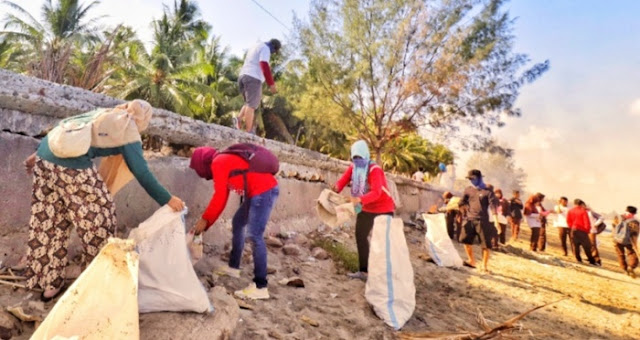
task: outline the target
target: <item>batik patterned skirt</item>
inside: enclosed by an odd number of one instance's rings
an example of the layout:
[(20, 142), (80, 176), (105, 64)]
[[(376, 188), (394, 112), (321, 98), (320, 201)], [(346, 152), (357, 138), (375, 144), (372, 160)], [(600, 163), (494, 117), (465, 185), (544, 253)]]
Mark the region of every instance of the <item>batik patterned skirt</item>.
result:
[(65, 268), (68, 262), (67, 256), (70, 233), (75, 226), (83, 247), (83, 264), (88, 264), (98, 253), (107, 240), (114, 235), (116, 225), (115, 206), (105, 184), (94, 167), (87, 169), (75, 169), (63, 167), (38, 158), (34, 168), (34, 175), (29, 236), (27, 253), (28, 267), (25, 274), (28, 288), (55, 289), (63, 285)]

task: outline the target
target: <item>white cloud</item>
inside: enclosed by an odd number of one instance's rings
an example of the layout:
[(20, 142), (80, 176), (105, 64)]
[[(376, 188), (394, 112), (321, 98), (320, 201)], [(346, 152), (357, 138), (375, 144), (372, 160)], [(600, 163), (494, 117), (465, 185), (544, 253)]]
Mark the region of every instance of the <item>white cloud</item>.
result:
[(630, 114), (636, 116), (640, 116), (640, 98), (637, 98), (637, 99), (633, 101), (630, 107)]
[(554, 141), (560, 137), (560, 133), (557, 129), (549, 127), (539, 127), (534, 125), (529, 127), (527, 133), (519, 136), (517, 141), (516, 148), (518, 150), (541, 150), (550, 149)]

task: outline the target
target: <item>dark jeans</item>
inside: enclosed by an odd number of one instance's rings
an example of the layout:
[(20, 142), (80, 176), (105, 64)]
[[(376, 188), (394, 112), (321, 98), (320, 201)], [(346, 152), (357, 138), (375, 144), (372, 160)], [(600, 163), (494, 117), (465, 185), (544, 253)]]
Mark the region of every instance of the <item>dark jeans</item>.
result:
[(538, 251), (538, 248), (541, 231), (542, 227), (536, 227), (532, 228), (529, 229), (531, 229), (530, 246), (530, 250), (533, 251)]
[(589, 233), (588, 235), (591, 243), (591, 253), (596, 263), (601, 264), (601, 260), (597, 246), (596, 234), (594, 233)]
[[(635, 251), (633, 245), (624, 245), (614, 242), (614, 247), (617, 254), (619, 263), (621, 268), (625, 271), (631, 269), (631, 270), (635, 269), (638, 265), (638, 255)], [(626, 257), (625, 254), (625, 249), (626, 251)]]
[(453, 210), (446, 212), (445, 217), (447, 229), (447, 232), (451, 240), (457, 240), (459, 237), (460, 231), (460, 229), (457, 225), (459, 224), (456, 222), (456, 218), (459, 211)]
[(370, 245), (368, 238), (372, 230), (375, 218), (381, 215), (389, 215), (393, 216), (393, 212), (383, 213), (372, 213), (363, 211), (358, 214), (356, 220), (356, 238), (359, 260), (360, 272), (368, 272), (368, 262)]
[(569, 246), (573, 254), (573, 243), (570, 236), (570, 228), (558, 227), (558, 234), (560, 239), (561, 247), (563, 250), (564, 257), (568, 255), (568, 247), (567, 240), (569, 240)]
[[(253, 247), (254, 269), (254, 281), (259, 289), (267, 286), (267, 252), (264, 240), (264, 234), (266, 226), (272, 210), (279, 194), (279, 188), (276, 187), (268, 191), (243, 202), (241, 206), (235, 214), (232, 220), (232, 247), (229, 262), (229, 267), (238, 269), (240, 267), (241, 259), (245, 243), (245, 237), (252, 243)], [(247, 231), (245, 236), (245, 226)]]
[(571, 231), (571, 235), (573, 242), (574, 249), (574, 253), (575, 257), (578, 262), (582, 262), (580, 251), (580, 247), (582, 247), (588, 259), (589, 263), (594, 264), (596, 263), (592, 255), (591, 250), (591, 244), (588, 233), (580, 230), (572, 229)]

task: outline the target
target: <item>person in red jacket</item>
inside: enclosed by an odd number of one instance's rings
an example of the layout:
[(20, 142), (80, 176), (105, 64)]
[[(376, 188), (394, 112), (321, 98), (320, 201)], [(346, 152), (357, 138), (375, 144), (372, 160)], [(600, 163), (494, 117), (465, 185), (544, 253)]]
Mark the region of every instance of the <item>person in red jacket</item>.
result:
[(244, 105), (235, 121), (235, 127), (239, 129), (244, 125), (244, 130), (248, 132), (253, 132), (254, 113), (260, 104), (262, 95), (262, 83), (266, 82), (270, 90), (274, 95), (277, 91), (269, 63), (272, 54), (277, 54), (281, 47), (280, 41), (276, 39), (272, 39), (268, 42), (260, 42), (248, 51), (241, 69), (238, 81), (239, 89), (244, 99)]
[(595, 265), (596, 262), (591, 253), (591, 243), (588, 235), (591, 229), (591, 225), (589, 217), (583, 201), (579, 199), (574, 199), (574, 207), (567, 213), (567, 224), (571, 230), (571, 239), (573, 240), (574, 254), (578, 262), (582, 262), (580, 251), (580, 247), (583, 248), (590, 264)]
[(394, 202), (389, 192), (384, 172), (380, 166), (370, 160), (370, 152), (365, 141), (360, 140), (354, 143), (351, 148), (351, 157), (352, 163), (333, 187), (334, 192), (340, 193), (347, 184), (351, 183), (351, 200), (356, 206), (357, 217), (356, 222), (356, 240), (359, 258), (359, 272), (349, 274), (349, 277), (366, 281), (368, 269), (369, 245), (368, 237), (372, 229), (376, 217), (382, 215), (393, 215), (395, 208)]
[(273, 174), (267, 173), (247, 172), (246, 177), (247, 183), (243, 183), (245, 176), (232, 174), (233, 170), (244, 170), (249, 168), (248, 162), (240, 156), (232, 154), (217, 153), (216, 149), (209, 147), (200, 147), (195, 149), (190, 162), (190, 168), (194, 169), (199, 176), (208, 180), (214, 179), (214, 193), (207, 208), (200, 219), (191, 230), (196, 236), (211, 227), (219, 217), (226, 206), (231, 189), (246, 198), (232, 219), (232, 247), (228, 265), (220, 270), (220, 274), (225, 274), (236, 278), (240, 277), (240, 264), (245, 242), (245, 226), (247, 233), (246, 237), (253, 246), (254, 268), (254, 282), (245, 289), (234, 292), (237, 297), (255, 299), (268, 299), (269, 295), (267, 287), (267, 256), (266, 245), (263, 238), (267, 222), (279, 194), (278, 182)]

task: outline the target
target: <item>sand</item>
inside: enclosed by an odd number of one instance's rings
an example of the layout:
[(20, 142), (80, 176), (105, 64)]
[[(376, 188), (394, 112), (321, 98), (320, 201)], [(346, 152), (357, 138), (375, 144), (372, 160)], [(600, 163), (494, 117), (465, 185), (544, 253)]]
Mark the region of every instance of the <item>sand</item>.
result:
[[(600, 246), (604, 266), (600, 268), (577, 264), (573, 258), (560, 256), (555, 228), (549, 228), (549, 245), (546, 254), (528, 252), (527, 231), (525, 226), (520, 240), (505, 247), (507, 253), (493, 252), (490, 264), (492, 275), (483, 275), (477, 270), (466, 268), (453, 269), (443, 268), (424, 260), (424, 232), (405, 227), (415, 273), (416, 295), (416, 309), (413, 316), (405, 326), (403, 331), (480, 331), (475, 318), (479, 309), (491, 325), (507, 320), (533, 307), (563, 298), (567, 299), (532, 314), (521, 322), (523, 329), (517, 333), (521, 339), (640, 339), (640, 279), (634, 280), (623, 274), (617, 265), (610, 238), (603, 235)], [(321, 261), (310, 257), (310, 246), (302, 246), (302, 254), (298, 256), (284, 255), (281, 248), (269, 248), (269, 265), (277, 271), (269, 276), (271, 300), (248, 302), (254, 310), (240, 310), (240, 319), (231, 339), (393, 339), (397, 333), (376, 317), (364, 298), (364, 282), (348, 279), (342, 268), (336, 266), (331, 259)], [(204, 281), (226, 289), (229, 294), (251, 282), (252, 268), (250, 255), (245, 258), (241, 278), (215, 277), (209, 274), (211, 267), (222, 264), (226, 255), (222, 253), (209, 253), (197, 267)], [(7, 306), (27, 297), (27, 292), (1, 287), (0, 292), (0, 303)], [(335, 239), (355, 249), (355, 242), (352, 229), (332, 234)], [(277, 284), (281, 279), (298, 275), (305, 283), (305, 288), (296, 288)], [(17, 339), (27, 339), (33, 329), (25, 325), (25, 332)], [(464, 254), (462, 247), (456, 244), (459, 254)], [(475, 256), (481, 255), (478, 247)]]

